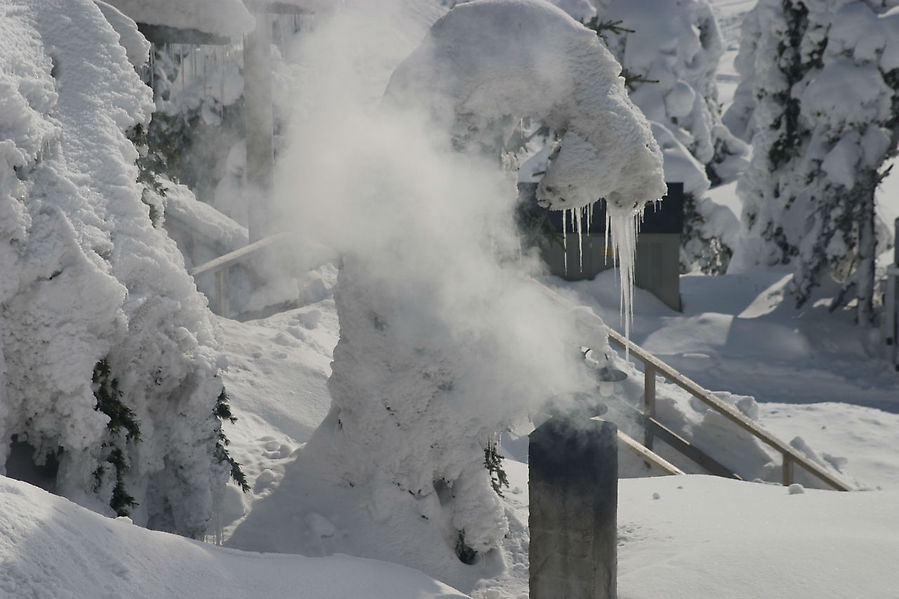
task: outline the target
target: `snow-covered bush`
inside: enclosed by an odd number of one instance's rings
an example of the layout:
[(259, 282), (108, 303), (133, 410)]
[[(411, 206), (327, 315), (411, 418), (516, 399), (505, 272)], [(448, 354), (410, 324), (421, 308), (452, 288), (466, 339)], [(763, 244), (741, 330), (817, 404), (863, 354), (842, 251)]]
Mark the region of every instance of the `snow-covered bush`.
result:
[(458, 5), (435, 24), (421, 45), (393, 73), (380, 112), (368, 111), (344, 99), (353, 77), (329, 71), (319, 82), (290, 167), (289, 188), (302, 189), (300, 217), (304, 231), (338, 247), (344, 257), (335, 293), (341, 331), (330, 378), (331, 413), (304, 450), (331, 464), (345, 484), (372, 490), (374, 518), (385, 522), (395, 510), (418, 510), (464, 561), (497, 548), (508, 526), (493, 484), (500, 479), (489, 449), (498, 434), (555, 398), (593, 387), (582, 369), (579, 346), (607, 350), (604, 325), (591, 314), (572, 314), (568, 304), (532, 279), (532, 256), (521, 256), (513, 215), (517, 196), (514, 181), (499, 170), (494, 150), (496, 137), (508, 137), (521, 117), (534, 116), (560, 132), (561, 141), (537, 192), (546, 206), (578, 213), (601, 197), (606, 198), (623, 259), (632, 255), (634, 222), (645, 203), (663, 196), (662, 158), (648, 124), (626, 95), (618, 64), (593, 33), (558, 9), (537, 0), (492, 0)]
[(221, 359), (204, 298), (197, 292), (174, 243), (152, 224), (137, 181), (137, 152), (125, 134), (137, 125), (146, 126), (153, 108), (149, 89), (141, 83), (116, 32), (95, 3), (87, 0), (3, 1), (0, 35), (0, 223), (3, 234), (0, 255), (4, 275), (0, 288), (0, 465), (14, 449), (26, 449), (36, 468), (48, 460), (59, 464), (53, 484), (58, 492), (97, 511), (127, 513), (139, 524), (195, 536), (203, 533), (230, 466), (220, 440), (220, 422), (215, 414), (223, 386), (217, 374)]
[(877, 252), (875, 192), (885, 160), (894, 152), (899, 128), (899, 112), (895, 95), (899, 85), (899, 13), (869, 2), (828, 0), (785, 2), (765, 0), (746, 16), (737, 64), (742, 80), (728, 118), (752, 143), (755, 152), (750, 168), (737, 186), (744, 203), (745, 244), (734, 266), (743, 269), (754, 265), (793, 264), (796, 271), (791, 290), (800, 305), (807, 301), (815, 287), (830, 278), (841, 285), (834, 307), (856, 298), (860, 322), (872, 320), (875, 260)]
[(734, 180), (745, 167), (748, 149), (745, 143), (734, 136), (722, 122), (715, 76), (723, 50), (721, 35), (710, 6), (706, 0), (671, 1), (661, 0), (634, 2), (630, 0), (600, 0), (596, 15), (590, 22), (622, 65), (631, 98), (653, 124), (653, 132), (665, 156), (665, 174), (667, 182), (684, 182), (685, 204), (685, 224), (682, 265), (685, 270), (699, 269), (710, 274), (725, 271), (732, 251), (723, 241), (727, 233), (718, 226), (726, 221), (713, 213), (722, 209), (702, 196), (710, 186)]

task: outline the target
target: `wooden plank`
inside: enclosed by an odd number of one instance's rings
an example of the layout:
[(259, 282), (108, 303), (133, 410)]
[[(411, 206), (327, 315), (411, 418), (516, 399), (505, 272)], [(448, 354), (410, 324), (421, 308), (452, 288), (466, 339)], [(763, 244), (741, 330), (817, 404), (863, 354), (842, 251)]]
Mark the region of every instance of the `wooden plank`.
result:
[(229, 267), (245, 258), (249, 255), (269, 245), (288, 239), (290, 235), (289, 233), (280, 233), (266, 237), (232, 252), (226, 254), (194, 268), (189, 272), (193, 276), (197, 276), (204, 273), (218, 270)]
[[(649, 365), (645, 365), (644, 372), (644, 411), (645, 415), (651, 418), (655, 418), (655, 395), (656, 373), (654, 368)], [(651, 427), (645, 427), (644, 432), (644, 445), (651, 450), (653, 446), (654, 436), (653, 431)]]
[(609, 327), (609, 341), (618, 346), (626, 349), (641, 360), (647, 368), (651, 367), (671, 382), (680, 387), (742, 428), (769, 445), (784, 455), (789, 455), (794, 462), (837, 490), (849, 491), (849, 485), (807, 458), (788, 444), (769, 433), (729, 404), (721, 400), (699, 385)]
[(229, 303), (229, 277), (227, 268), (223, 268), (215, 271), (215, 297), (214, 302), (216, 314), (225, 317), (229, 317), (230, 308)]
[(654, 429), (654, 434), (710, 473), (717, 476), (742, 480), (742, 478), (730, 469), (723, 465), (707, 454), (654, 419), (647, 417), (645, 427)]
[(620, 430), (618, 430), (618, 443), (634, 453), (643, 460), (656, 467), (665, 473), (671, 475), (682, 475), (686, 473), (643, 445), (639, 444), (636, 440)]

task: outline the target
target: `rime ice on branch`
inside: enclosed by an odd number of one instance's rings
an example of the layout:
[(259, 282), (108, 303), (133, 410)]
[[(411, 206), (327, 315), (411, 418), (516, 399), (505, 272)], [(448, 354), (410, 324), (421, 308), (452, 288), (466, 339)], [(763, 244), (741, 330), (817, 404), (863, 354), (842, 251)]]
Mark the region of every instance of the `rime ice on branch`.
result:
[(554, 6), (528, 0), (500, 0), (459, 5), (435, 24), (425, 42), (394, 73), (385, 95), (400, 106), (428, 105), (432, 118), (452, 132), (456, 147), (491, 146), (498, 139), (508, 139), (521, 117), (534, 117), (561, 134), (561, 141), (537, 189), (537, 200), (555, 210), (572, 211), (576, 223), (583, 222), (580, 208), (588, 208), (601, 198), (607, 203), (612, 239), (619, 261), (625, 313), (631, 314), (629, 287), (633, 284), (634, 229), (646, 203), (660, 199), (666, 192), (661, 152), (645, 117), (627, 96), (620, 65), (591, 30), (585, 28)]

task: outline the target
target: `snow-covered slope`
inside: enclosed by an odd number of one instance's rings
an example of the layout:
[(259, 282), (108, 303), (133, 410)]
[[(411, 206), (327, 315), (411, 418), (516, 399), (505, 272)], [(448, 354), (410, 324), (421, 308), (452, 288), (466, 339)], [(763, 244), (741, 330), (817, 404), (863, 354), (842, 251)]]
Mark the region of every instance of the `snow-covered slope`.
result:
[(849, 598), (891, 599), (899, 595), (899, 575), (894, 565), (899, 552), (899, 535), (895, 535), (897, 491), (846, 494), (826, 491), (815, 491), (730, 481), (718, 478), (690, 476), (632, 480), (621, 483), (619, 522), (619, 596), (635, 599), (694, 599)]
[(178, 597), (197, 599), (284, 599), (301, 597), (307, 599), (344, 599), (354, 597), (373, 599), (445, 599), (465, 597), (446, 585), (407, 568), (393, 564), (344, 556), (316, 558), (279, 554), (249, 554), (138, 527), (125, 518), (114, 519), (103, 517), (34, 487), (0, 476), (0, 598), (81, 599), (96, 598), (167, 599)]
[[(893, 599), (899, 592), (899, 574), (893, 564), (899, 552), (899, 538), (894, 534), (897, 491), (844, 494), (744, 483), (702, 476), (622, 480), (619, 503), (619, 596), (634, 599), (744, 599), (850, 597)], [(23, 483), (0, 477), (0, 598), (15, 599), (26, 597), (130, 597), (136, 599), (164, 599), (175, 597), (230, 599), (272, 598), (337, 599), (356, 597), (371, 599), (446, 599), (467, 596), (415, 570), (389, 563), (346, 556), (308, 557), (295, 555), (245, 553), (138, 528), (125, 519), (108, 519)], [(517, 570), (518, 576), (505, 579), (502, 585), (472, 593), (473, 597), (508, 599), (526, 596), (526, 570)], [(523, 468), (509, 468), (515, 498), (525, 507), (527, 486)]]

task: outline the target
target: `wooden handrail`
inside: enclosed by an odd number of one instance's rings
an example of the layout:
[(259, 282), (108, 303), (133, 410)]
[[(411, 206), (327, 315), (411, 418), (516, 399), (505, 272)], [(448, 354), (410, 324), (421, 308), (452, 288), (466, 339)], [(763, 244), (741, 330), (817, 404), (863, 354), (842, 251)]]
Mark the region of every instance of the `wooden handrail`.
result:
[(268, 246), (287, 239), (291, 236), (285, 232), (272, 235), (264, 238), (205, 263), (190, 270), (189, 274), (194, 277), (206, 273), (211, 272), (215, 274), (215, 288), (213, 302), (213, 308), (215, 313), (221, 316), (228, 317), (230, 312), (229, 299), (229, 268)]
[(683, 475), (684, 471), (672, 464), (625, 433), (618, 429), (617, 434), (619, 444), (634, 453), (644, 461), (658, 468), (666, 474), (673, 475)]
[(288, 239), (290, 234), (285, 232), (269, 236), (252, 243), (191, 269), (190, 274), (196, 276), (210, 271), (214, 272), (231, 266), (239, 262), (248, 256), (271, 244)]
[[(690, 379), (617, 332), (608, 328), (610, 342), (628, 351), (643, 362), (646, 382), (644, 401), (648, 418), (654, 419), (655, 411), (655, 375), (659, 374), (686, 391), (781, 454), (783, 467), (783, 484), (788, 485), (792, 483), (793, 466), (797, 464), (835, 489), (843, 491), (852, 489), (849, 485), (800, 453), (794, 448), (762, 428), (755, 422)], [(647, 435), (648, 445), (651, 450), (652, 435)]]

